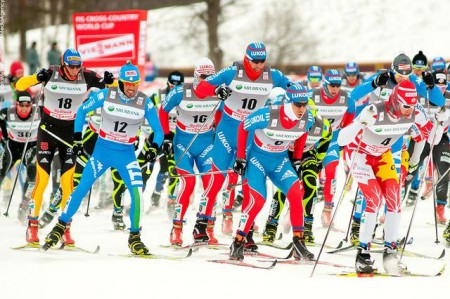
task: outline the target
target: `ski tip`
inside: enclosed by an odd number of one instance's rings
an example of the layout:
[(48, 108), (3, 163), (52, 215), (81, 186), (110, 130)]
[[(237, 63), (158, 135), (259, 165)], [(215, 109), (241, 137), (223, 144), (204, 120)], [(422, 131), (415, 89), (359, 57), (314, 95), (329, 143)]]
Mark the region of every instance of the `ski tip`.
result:
[(96, 254), (100, 251), (100, 247), (98, 244), (97, 246), (93, 252), (95, 254)]
[(281, 232), (278, 237), (277, 240), (281, 240), (283, 237), (283, 233)]
[(440, 259), (444, 257), (446, 252), (445, 249), (446, 248), (444, 248), (441, 254), (438, 258), (439, 259)]
[(342, 239), (336, 248), (337, 249), (341, 248), (343, 246), (343, 242)]
[(192, 256), (193, 252), (193, 250), (194, 249), (190, 248), (187, 255), (184, 257), (187, 258), (189, 257)]
[(269, 270), (274, 268), (278, 262), (278, 261), (276, 258), (271, 265), (267, 268)]

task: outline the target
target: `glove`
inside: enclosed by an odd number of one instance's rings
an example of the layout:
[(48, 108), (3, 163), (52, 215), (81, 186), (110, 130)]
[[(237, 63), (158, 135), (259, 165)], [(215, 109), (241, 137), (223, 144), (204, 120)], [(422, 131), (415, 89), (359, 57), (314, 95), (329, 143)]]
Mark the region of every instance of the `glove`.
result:
[(30, 165), (35, 163), (36, 153), (36, 146), (32, 146), (34, 147), (30, 147), (26, 152), (24, 158), (25, 165)]
[(297, 174), (298, 178), (302, 178), (302, 164), (301, 160), (294, 160), (292, 163), (292, 165)]
[(387, 72), (383, 72), (379, 74), (373, 79), (372, 84), (373, 88), (375, 88), (386, 85), (389, 79), (389, 73)]
[(52, 73), (53, 72), (47, 69), (43, 68), (37, 72), (37, 79), (40, 83), (44, 83), (49, 81), (51, 77)]
[(414, 178), (414, 177), (416, 173), (417, 168), (419, 167), (419, 163), (412, 164), (410, 163), (408, 168), (408, 172), (405, 179), (406, 183), (407, 184), (411, 183)]
[(156, 162), (155, 161), (158, 153), (158, 149), (159, 147), (156, 143), (152, 143), (146, 152), (146, 160), (150, 163)]
[(74, 138), (72, 150), (73, 152), (76, 156), (80, 156), (83, 152), (82, 135), (82, 133), (80, 132), (75, 132), (74, 134)]
[(232, 91), (229, 87), (219, 86), (215, 89), (215, 93), (220, 100), (225, 100), (231, 95)]
[(371, 107), (362, 110), (358, 118), (360, 123), (366, 126), (370, 126), (374, 124), (376, 122), (375, 113), (371, 108), (373, 107)]
[(171, 132), (168, 134), (164, 135), (163, 147), (163, 151), (165, 155), (169, 155), (173, 154), (173, 142), (174, 134), (175, 133)]
[(443, 123), (448, 121), (448, 118), (445, 107), (444, 107), (440, 109), (436, 112), (435, 117), (436, 121), (440, 124), (442, 125)]
[(245, 170), (247, 165), (247, 160), (245, 159), (240, 158), (236, 158), (235, 162), (233, 166), (233, 171), (239, 175), (243, 176), (245, 174)]
[(425, 83), (429, 89), (431, 89), (433, 88), (435, 84), (433, 75), (428, 71), (426, 71), (422, 73), (422, 79)]
[(114, 82), (114, 76), (111, 72), (105, 71), (104, 74), (104, 80), (105, 84), (113, 84)]

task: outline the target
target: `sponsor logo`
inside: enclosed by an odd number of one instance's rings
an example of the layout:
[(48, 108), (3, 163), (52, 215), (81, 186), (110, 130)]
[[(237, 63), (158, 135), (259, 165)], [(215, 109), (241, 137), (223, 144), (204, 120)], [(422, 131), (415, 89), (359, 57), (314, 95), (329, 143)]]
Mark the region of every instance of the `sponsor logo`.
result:
[(253, 156), (250, 160), (251, 163), (256, 167), (265, 175), (264, 167), (262, 166), (258, 160), (254, 157)]
[(49, 147), (47, 142), (41, 142), (40, 145), (41, 150), (45, 150), (44, 151), (48, 150)]
[(48, 161), (44, 156), (44, 158), (40, 160), (40, 163), (48, 163)]
[(218, 135), (219, 139), (227, 151), (229, 153), (233, 152), (232, 151), (231, 147), (228, 142), (224, 134), (222, 133), (224, 132), (220, 132)]
[(52, 90), (56, 90), (58, 88), (57, 85), (52, 85), (51, 88)]
[(194, 105), (192, 104), (188, 104), (185, 106), (189, 109), (193, 108)]
[(239, 85), (236, 86), (237, 91), (238, 90), (240, 90), (244, 87), (243, 86), (239, 84)]
[(125, 76), (129, 77), (130, 76), (137, 76), (137, 72), (134, 70), (130, 70), (125, 72)]
[(108, 111), (112, 112), (116, 109), (114, 107), (110, 106), (108, 107)]

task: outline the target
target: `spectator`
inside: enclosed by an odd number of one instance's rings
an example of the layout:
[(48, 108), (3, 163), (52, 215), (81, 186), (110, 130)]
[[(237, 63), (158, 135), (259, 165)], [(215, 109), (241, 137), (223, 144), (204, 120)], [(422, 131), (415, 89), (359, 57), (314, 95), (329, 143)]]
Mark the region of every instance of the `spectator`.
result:
[(146, 82), (150, 82), (154, 81), (158, 74), (158, 70), (156, 66), (151, 59), (151, 57), (149, 53), (146, 54), (146, 59), (144, 67), (145, 81)]
[(30, 69), (30, 74), (34, 74), (40, 66), (39, 57), (36, 48), (37, 45), (36, 42), (33, 42), (31, 46), (27, 51), (26, 55), (26, 59)]
[(47, 57), (48, 63), (50, 66), (53, 65), (60, 65), (61, 63), (61, 53), (57, 46), (57, 42), (53, 42), (51, 45), (51, 49), (47, 52)]

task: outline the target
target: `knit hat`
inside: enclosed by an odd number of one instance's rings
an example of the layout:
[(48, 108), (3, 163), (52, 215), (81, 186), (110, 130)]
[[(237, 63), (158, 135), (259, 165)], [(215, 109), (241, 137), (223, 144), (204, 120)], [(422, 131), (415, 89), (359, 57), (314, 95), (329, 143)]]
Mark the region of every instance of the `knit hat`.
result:
[(427, 57), (424, 55), (422, 51), (419, 51), (413, 58), (412, 62), (413, 66), (413, 67), (418, 68), (426, 68), (428, 63), (427, 61)]
[(14, 77), (16, 76), (16, 72), (20, 70), (24, 71), (24, 68), (21, 62), (19, 61), (15, 61), (11, 64), (10, 69), (10, 74)]
[(399, 55), (393, 60), (392, 67), (391, 67), (394, 72), (404, 76), (409, 76), (412, 72), (412, 66), (410, 58), (406, 55), (402, 53), (402, 54)]

